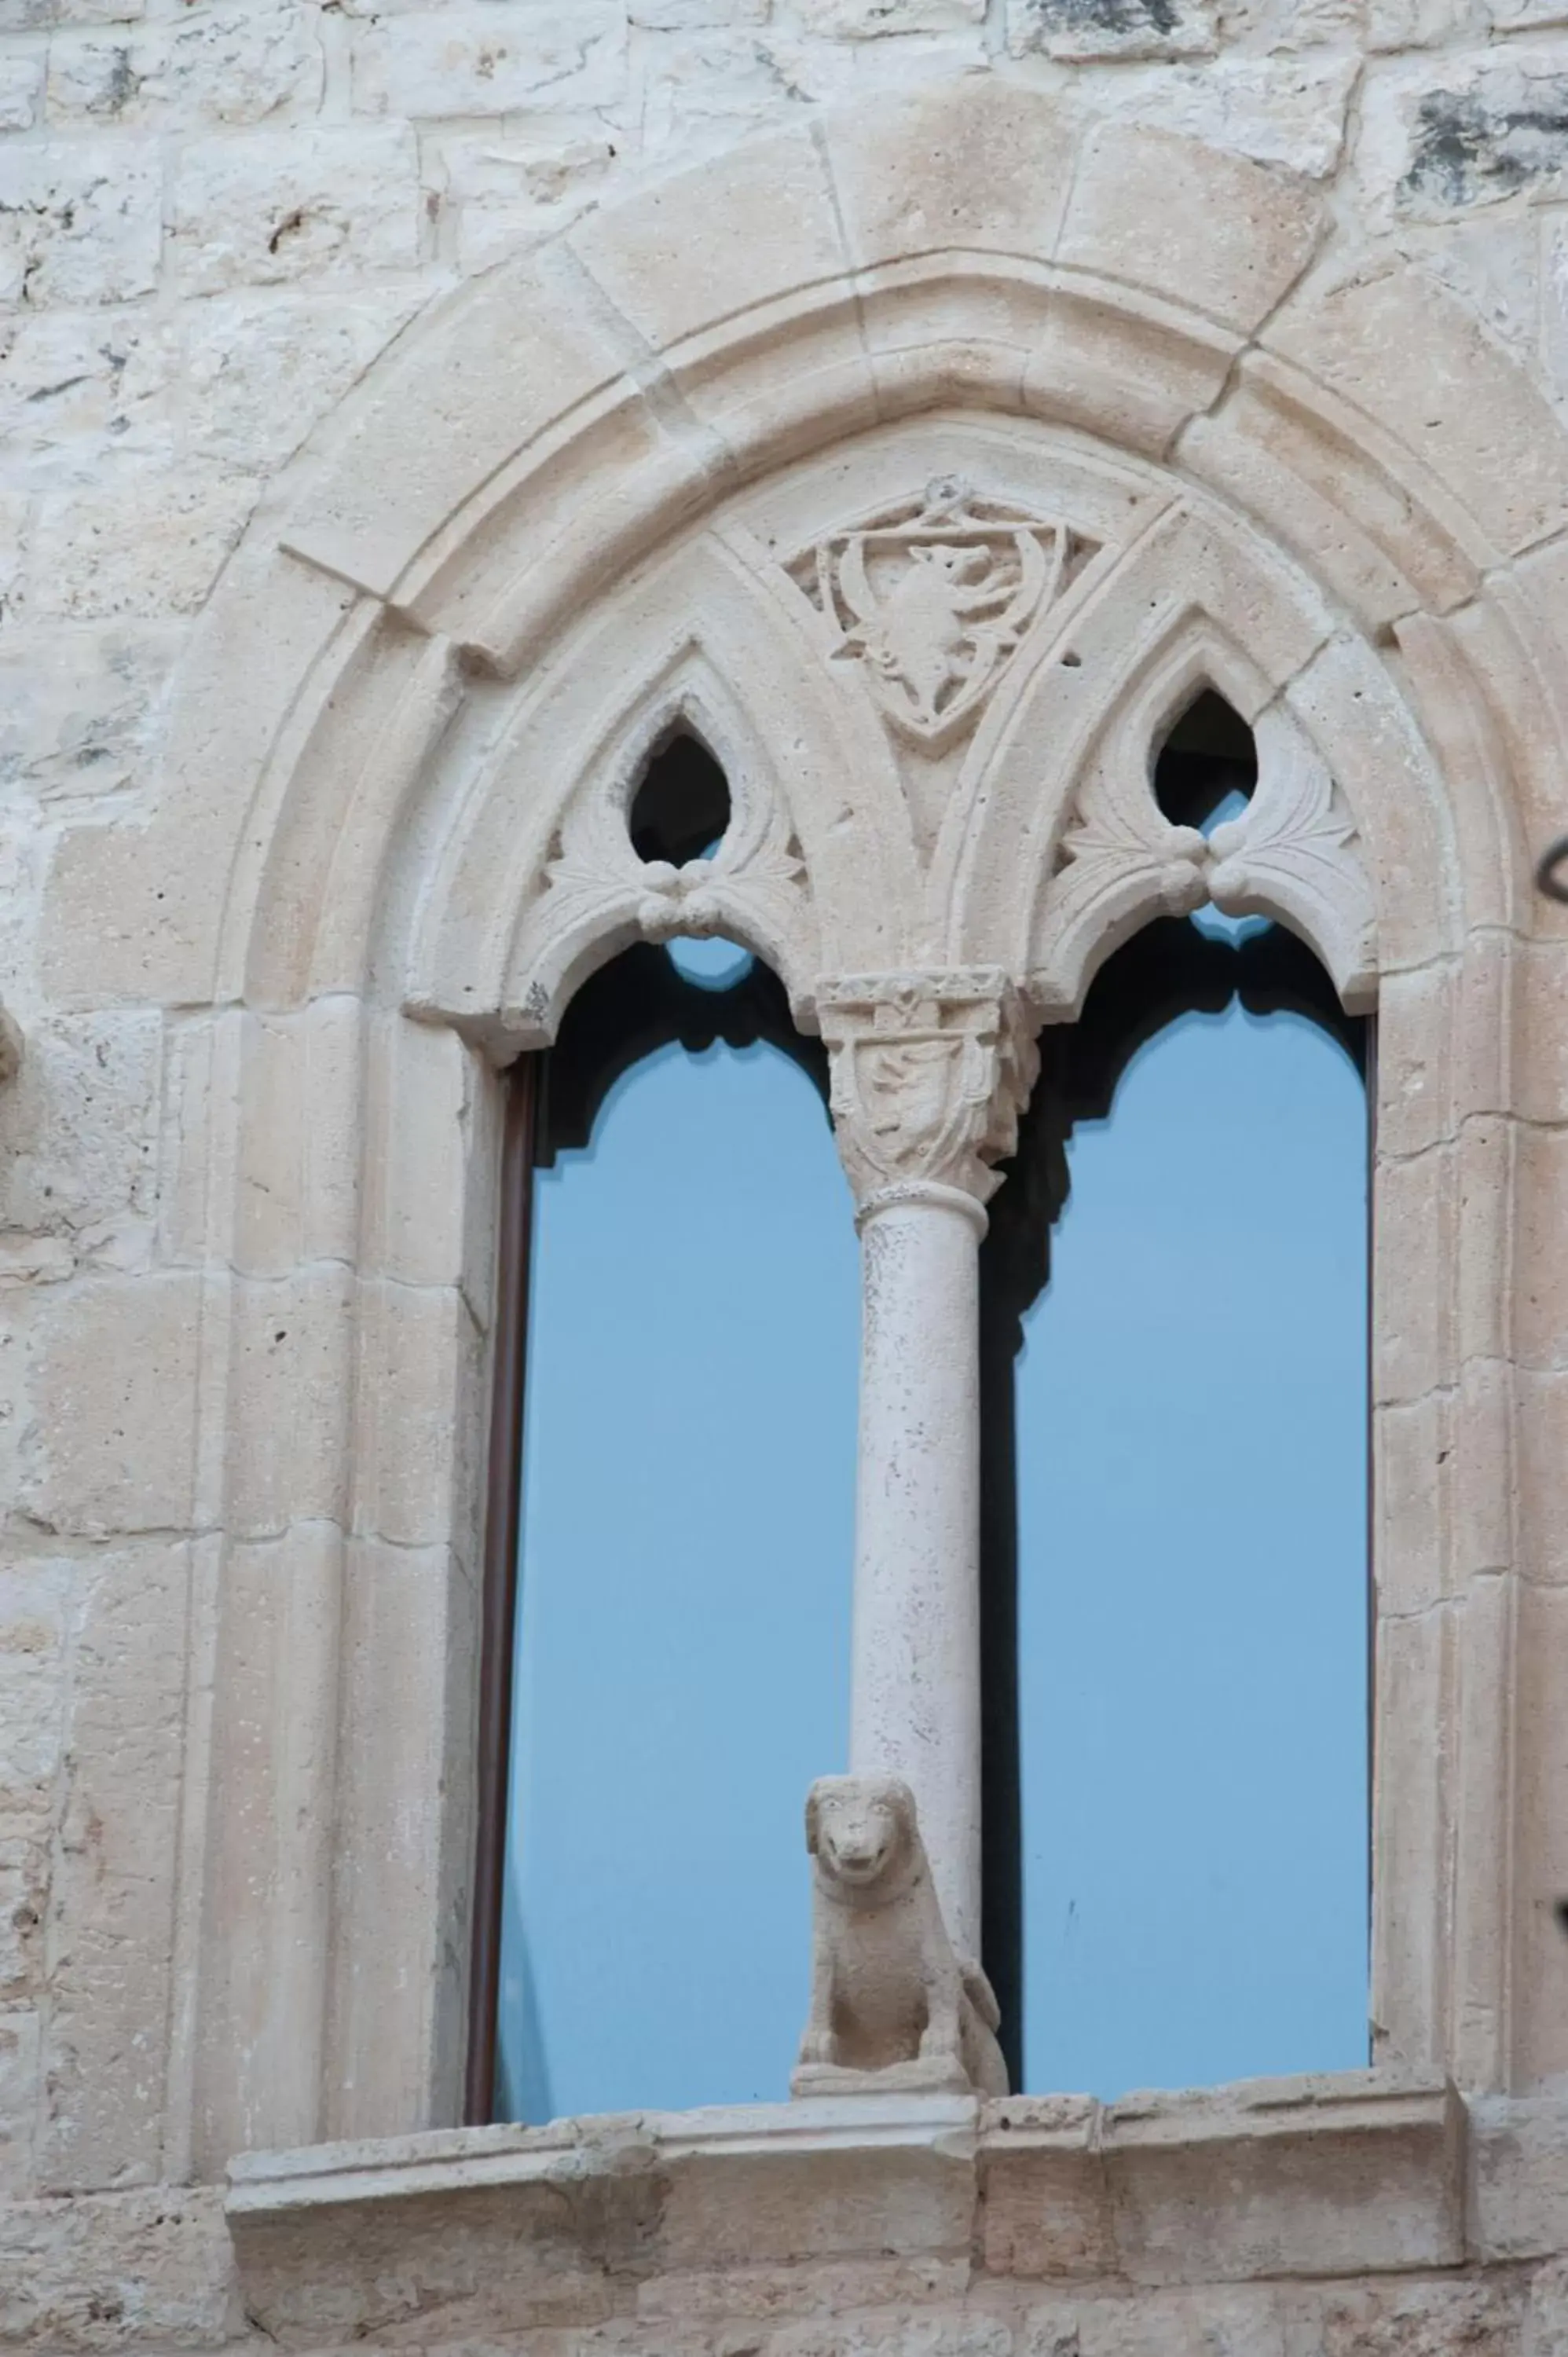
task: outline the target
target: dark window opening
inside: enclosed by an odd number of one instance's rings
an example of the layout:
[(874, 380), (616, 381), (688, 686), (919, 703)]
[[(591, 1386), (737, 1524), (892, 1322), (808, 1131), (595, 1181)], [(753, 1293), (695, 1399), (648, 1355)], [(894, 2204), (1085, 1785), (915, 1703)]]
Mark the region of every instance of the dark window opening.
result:
[(634, 851), (644, 863), (664, 861), (678, 866), (710, 851), (723, 836), (731, 820), (731, 800), (723, 770), (701, 742), (688, 732), (673, 734), (650, 759), (628, 812), (628, 830)]

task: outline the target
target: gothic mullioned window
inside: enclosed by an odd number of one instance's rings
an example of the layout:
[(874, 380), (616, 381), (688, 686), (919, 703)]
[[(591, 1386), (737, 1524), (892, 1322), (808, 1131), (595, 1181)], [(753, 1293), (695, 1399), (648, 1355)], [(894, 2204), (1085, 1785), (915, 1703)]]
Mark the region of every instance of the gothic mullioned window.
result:
[[(1014, 2085), (1098, 2091), (1357, 2063), (1366, 2049), (1366, 1024), (1346, 1016), (1312, 952), (1276, 922), (1204, 912), (1148, 923), (1103, 965), (1075, 1023), (1053, 1025), (980, 1261), (983, 1957), (1000, 1993)], [(733, 942), (680, 940), (626, 950), (577, 990), (553, 1049), (517, 1074), (513, 1179), (531, 1200), (526, 1380), (517, 1418), (521, 1504), (508, 1525), (520, 1578), (503, 1641), (514, 1662), (510, 1760), (488, 1831), (494, 1896), (473, 2105), (510, 2118), (781, 2095), (804, 2001), (800, 1793), (846, 1749), (854, 1286), (848, 1208), (822, 1114), (828, 1064), (766, 966)], [(1245, 810), (1257, 773), (1250, 733), (1210, 692), (1171, 731), (1153, 780), (1164, 818), (1209, 835)], [(677, 733), (648, 766), (627, 813), (637, 856), (674, 870), (714, 853), (731, 820), (724, 775), (693, 737)]]

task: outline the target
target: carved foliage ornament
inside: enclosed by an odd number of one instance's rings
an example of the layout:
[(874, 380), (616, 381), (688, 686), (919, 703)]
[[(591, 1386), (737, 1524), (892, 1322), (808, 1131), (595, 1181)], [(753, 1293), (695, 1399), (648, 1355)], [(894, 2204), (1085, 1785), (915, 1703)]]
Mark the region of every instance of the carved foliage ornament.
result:
[(940, 973), (852, 976), (822, 984), (817, 996), (821, 1028), (832, 1057), (832, 1109), (843, 1160), (863, 1211), (885, 1195), (931, 1185), (961, 1191), (983, 1204), (1001, 1182), (989, 1164), (1010, 1154), (1038, 1061), (1031, 1030), (1000, 968), (971, 968)]
[(1064, 525), (1025, 514), (1011, 505), (981, 497), (965, 479), (954, 476), (935, 479), (918, 495), (861, 524), (828, 537), (791, 566), (792, 576), (839, 632), (829, 659), (857, 662), (884, 715), (907, 739), (938, 752), (974, 720), (1033, 623), (1055, 603), (1083, 549)]

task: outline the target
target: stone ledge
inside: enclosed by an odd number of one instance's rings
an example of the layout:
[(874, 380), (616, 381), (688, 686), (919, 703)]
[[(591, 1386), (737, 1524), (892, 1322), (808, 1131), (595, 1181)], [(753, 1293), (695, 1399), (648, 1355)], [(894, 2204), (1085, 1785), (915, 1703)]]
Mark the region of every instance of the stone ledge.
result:
[(981, 2145), (984, 2262), (990, 2272), (1025, 2276), (1118, 2276), (1140, 2284), (1178, 2284), (1281, 2276), (1318, 2276), (1459, 2265), (1465, 2258), (1466, 2111), (1456, 2091), (1443, 2078), (1369, 2072), (1250, 2082), (1212, 2091), (1132, 2095), (1112, 2105), (1017, 2099), (993, 2107)]
[(1465, 2263), (1466, 2112), (1443, 2078), (1367, 2072), (1243, 2083), (1220, 2090), (1133, 2096), (1107, 2106), (1084, 2098), (1016, 2098), (986, 2106), (964, 2096), (855, 2097), (458, 2131), (244, 2157), (231, 2164), (227, 2212), (249, 2313), (282, 2341), (359, 2337), (431, 2312), (482, 2314), (489, 2324), (582, 2324), (660, 2305), (660, 2285), (685, 2278), (859, 2271), (879, 2283), (972, 2276), (1157, 2286), (1430, 2270)]

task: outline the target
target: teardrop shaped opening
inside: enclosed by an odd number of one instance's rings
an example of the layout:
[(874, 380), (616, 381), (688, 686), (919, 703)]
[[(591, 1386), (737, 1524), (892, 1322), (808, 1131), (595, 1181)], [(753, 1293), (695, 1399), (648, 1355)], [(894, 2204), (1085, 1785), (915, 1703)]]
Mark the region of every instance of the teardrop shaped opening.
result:
[[(727, 782), (718, 763), (695, 737), (679, 731), (653, 754), (631, 805), (628, 825), (635, 853), (646, 864), (660, 860), (679, 866), (693, 859), (714, 856), (730, 823), (732, 806)], [(755, 962), (751, 952), (733, 940), (680, 935), (666, 944), (666, 957), (681, 979), (705, 992), (725, 992), (736, 987), (749, 976)]]
[[(1174, 824), (1196, 828), (1207, 837), (1222, 823), (1241, 815), (1251, 800), (1259, 776), (1256, 748), (1251, 730), (1224, 698), (1210, 687), (1200, 693), (1175, 724), (1156, 759), (1153, 781), (1155, 799), (1163, 815)], [(1262, 917), (1231, 918), (1210, 906), (1198, 909), (1188, 920), (1201, 934), (1236, 943), (1268, 930), (1271, 920)]]
[(628, 830), (634, 852), (645, 864), (661, 860), (678, 866), (714, 850), (728, 828), (732, 814), (731, 798), (724, 772), (709, 750), (691, 733), (679, 730), (653, 753), (633, 799), (628, 816)]
[(1230, 705), (1210, 687), (1200, 693), (1173, 726), (1156, 759), (1153, 782), (1155, 801), (1163, 815), (1173, 824), (1197, 828), (1207, 835), (1224, 817), (1234, 816), (1251, 798), (1258, 774), (1256, 748), (1251, 729)]

